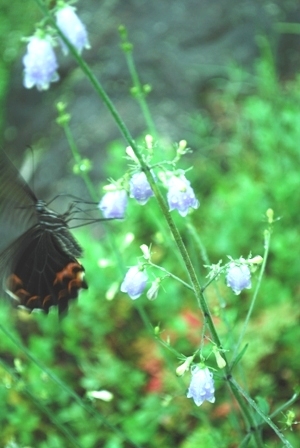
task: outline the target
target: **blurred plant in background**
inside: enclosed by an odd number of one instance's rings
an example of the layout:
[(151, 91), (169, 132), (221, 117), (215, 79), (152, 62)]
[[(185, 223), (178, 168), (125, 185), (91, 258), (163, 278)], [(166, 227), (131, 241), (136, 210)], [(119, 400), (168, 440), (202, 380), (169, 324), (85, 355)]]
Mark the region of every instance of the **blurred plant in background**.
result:
[[(102, 191), (88, 179), (93, 163), (84, 159), (72, 137), (72, 119), (63, 103), (58, 108), (58, 123), (64, 131), (74, 157), (74, 174), (81, 176), (88, 186), (92, 199), (100, 201), (99, 208), (107, 218), (125, 218), (104, 223), (101, 235), (84, 227), (75, 232), (86, 252), (84, 262), (90, 286), (59, 325), (55, 310), (48, 315), (12, 311), (9, 303), (1, 303), (2, 323), (0, 409), (1, 442), (5, 447), (22, 446), (57, 447), (61, 446), (96, 447), (177, 447), (297, 446), (299, 411), (297, 386), (300, 368), (298, 343), (299, 325), (299, 279), (297, 214), (299, 201), (299, 167), (300, 115), (298, 77), (284, 84), (278, 81), (268, 42), (260, 40), (261, 54), (254, 77), (231, 66), (228, 81), (211, 93), (207, 111), (191, 118), (191, 126), (199, 136), (199, 146), (191, 151), (184, 139), (172, 146), (161, 141), (153, 124), (146, 100), (149, 89), (141, 86), (132, 57), (132, 46), (123, 27), (119, 31), (134, 86), (134, 97), (139, 103), (145, 118), (145, 133), (134, 140), (80, 54), (90, 43), (85, 32), (79, 46), (56, 20), (59, 8), (74, 9), (59, 2), (57, 10), (48, 10), (47, 3), (38, 0), (45, 19), (38, 25), (73, 56), (101, 99), (106, 103), (127, 143), (115, 143), (107, 148), (106, 175), (110, 182)], [(36, 87), (51, 88), (53, 65), (48, 80), (35, 82)]]

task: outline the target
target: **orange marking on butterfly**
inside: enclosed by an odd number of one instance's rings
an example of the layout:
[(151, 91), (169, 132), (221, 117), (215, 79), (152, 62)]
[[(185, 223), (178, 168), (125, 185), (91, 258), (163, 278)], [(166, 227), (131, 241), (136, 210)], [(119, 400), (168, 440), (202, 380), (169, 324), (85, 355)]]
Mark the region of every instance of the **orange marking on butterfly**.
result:
[(35, 301), (40, 300), (40, 296), (37, 295), (35, 296), (30, 297), (26, 302), (26, 305), (33, 301)]
[(55, 277), (54, 285), (58, 283), (62, 284), (65, 282), (67, 282), (66, 288), (61, 289), (58, 294), (58, 300), (62, 299), (66, 297), (70, 294), (72, 294), (73, 289), (77, 290), (86, 287), (84, 281), (83, 282), (84, 271), (83, 267), (78, 263), (74, 262), (68, 264), (63, 270), (56, 274), (56, 279)]
[(63, 281), (67, 278), (73, 279), (77, 277), (78, 273), (82, 273), (83, 272), (83, 268), (80, 264), (73, 262), (74, 263), (69, 263), (66, 267), (56, 274), (56, 279), (55, 277), (54, 285), (58, 283), (63, 283)]
[(47, 295), (44, 299), (42, 304), (44, 307), (46, 303), (51, 300), (51, 295)]
[(6, 282), (7, 286), (7, 291), (10, 296), (14, 299), (20, 301), (26, 301), (27, 299), (30, 295), (30, 293), (23, 288), (23, 283), (17, 275), (13, 274), (8, 277)]

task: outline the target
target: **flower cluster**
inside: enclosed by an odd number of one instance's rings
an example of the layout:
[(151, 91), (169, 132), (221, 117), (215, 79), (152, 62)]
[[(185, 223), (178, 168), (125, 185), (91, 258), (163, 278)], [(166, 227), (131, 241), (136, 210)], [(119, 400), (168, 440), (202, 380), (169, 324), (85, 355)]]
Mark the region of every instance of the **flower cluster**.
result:
[[(171, 171), (162, 169), (154, 173), (154, 167), (149, 166), (150, 172), (156, 185), (158, 179), (167, 190), (167, 200), (170, 211), (177, 210), (181, 216), (185, 217), (189, 213), (190, 209), (197, 209), (200, 205), (191, 186), (190, 182), (186, 179), (184, 170)], [(150, 184), (145, 173), (142, 169), (140, 162), (132, 147), (128, 146), (126, 149), (126, 155), (135, 165), (134, 171), (129, 177), (126, 173), (124, 177), (113, 184), (105, 187), (106, 191), (117, 190), (123, 190), (128, 192), (130, 198), (134, 198), (141, 205), (145, 205), (154, 194)], [(142, 154), (145, 161), (148, 165), (153, 155), (153, 138), (149, 135), (145, 135), (145, 145), (143, 149), (147, 151), (147, 154)], [(115, 201), (122, 204), (124, 216), (126, 205), (124, 199), (120, 194), (113, 195), (106, 193), (99, 206), (103, 211), (102, 201), (106, 204), (112, 201)], [(173, 162), (174, 164), (178, 162), (182, 156), (188, 152), (187, 143), (185, 140), (181, 140), (178, 145), (176, 156)], [(120, 213), (114, 216), (113, 212), (108, 214), (106, 211), (105, 217), (120, 217)], [(111, 207), (114, 210), (113, 204)]]
[[(47, 90), (51, 82), (56, 82), (59, 78), (57, 71), (58, 65), (53, 47), (53, 38), (48, 34), (38, 29), (36, 34), (30, 38), (27, 47), (27, 52), (23, 58), (24, 72), (24, 88), (31, 88), (35, 85), (38, 90)], [(85, 27), (75, 13), (75, 8), (69, 5), (65, 4), (56, 12), (56, 25), (60, 31), (65, 37), (76, 49), (80, 54), (83, 48), (89, 48), (89, 43), (87, 33)], [(68, 48), (63, 40), (59, 39), (60, 44), (64, 53), (68, 53)]]
[[(185, 217), (191, 208), (195, 209), (199, 207), (199, 202), (196, 198), (190, 183), (183, 174), (177, 176), (173, 175), (168, 182), (168, 186), (167, 199), (170, 211), (177, 209), (181, 216)], [(126, 189), (122, 186), (109, 185), (108, 190), (115, 190), (106, 192), (99, 204), (99, 208), (103, 213), (105, 218), (124, 218), (126, 208), (128, 202)], [(133, 174), (129, 181), (129, 197), (136, 199), (140, 205), (145, 205), (154, 194), (144, 172), (140, 171)]]
[[(124, 217), (128, 202), (128, 194), (126, 190), (123, 186), (122, 180), (117, 183), (110, 185), (106, 188), (107, 191), (102, 198), (99, 204), (99, 209), (102, 211), (105, 218), (124, 218)], [(141, 172), (133, 174), (129, 182), (129, 196), (136, 199), (140, 205), (145, 205), (149, 199), (154, 195), (147, 179), (145, 173)]]
[[(138, 160), (132, 148), (128, 147), (125, 152), (136, 164), (135, 171), (130, 176), (126, 174), (120, 179), (104, 187), (105, 193), (98, 206), (102, 212), (104, 217), (108, 219), (120, 219), (124, 218), (128, 202), (128, 197), (133, 198), (141, 205), (145, 205), (154, 194), (146, 175), (141, 168)], [(163, 175), (157, 176), (151, 171), (155, 184), (158, 178), (162, 181), (163, 185), (168, 188), (167, 199), (170, 211), (177, 210), (183, 217), (186, 216), (191, 208), (195, 209), (199, 207), (199, 202), (196, 198), (190, 183), (186, 178), (183, 171), (179, 170), (175, 172), (165, 171)], [(126, 293), (134, 300), (140, 297), (146, 287), (148, 277), (145, 271), (144, 267), (150, 260), (150, 253), (146, 245), (142, 245), (141, 248), (146, 262), (142, 265), (134, 266), (129, 269), (121, 285), (121, 291)], [(152, 281), (151, 285), (147, 293), (147, 299), (154, 300), (157, 298), (161, 285), (162, 278), (158, 277)]]

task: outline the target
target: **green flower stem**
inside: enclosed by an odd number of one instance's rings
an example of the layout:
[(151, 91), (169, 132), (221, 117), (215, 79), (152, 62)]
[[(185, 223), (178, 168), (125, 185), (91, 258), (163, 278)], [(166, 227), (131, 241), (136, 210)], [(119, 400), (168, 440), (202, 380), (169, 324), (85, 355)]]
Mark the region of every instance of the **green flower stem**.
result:
[[(127, 143), (132, 147), (152, 189), (176, 243), (178, 249), (183, 259), (199, 306), (202, 311), (206, 324), (210, 331), (212, 339), (218, 348), (222, 350), (223, 348), (217, 332), (210, 312), (190, 258), (179, 231), (174, 222), (169, 211), (166, 203), (154, 179), (148, 166), (144, 161), (142, 156), (129, 131), (122, 120), (110, 99), (89, 67), (78, 54), (76, 50), (72, 47), (64, 36), (60, 33), (62, 38), (68, 46), (72, 54), (87, 77), (111, 113)], [(242, 398), (233, 392), (242, 409), (244, 405)], [(227, 375), (229, 374), (228, 361), (224, 352), (223, 357), (226, 362)], [(52, 19), (54, 26), (56, 27), (55, 23)], [(35, 0), (39, 2), (40, 0)]]
[(125, 139), (128, 143), (133, 149), (135, 147), (135, 143), (128, 129), (118, 113), (112, 102), (102, 87), (100, 83), (97, 78), (87, 64), (81, 57), (73, 46), (64, 35), (57, 26), (55, 21), (53, 17), (46, 6), (43, 0), (35, 0), (48, 22), (52, 27), (56, 29), (57, 33), (61, 39), (67, 47), (70, 53), (76, 61), (90, 82), (91, 84), (110, 112)]
[[(192, 263), (181, 236), (172, 218), (165, 201), (151, 173), (130, 133), (110, 99), (93, 73), (85, 61), (81, 57), (57, 27), (55, 22), (47, 10), (43, 7), (44, 12), (48, 17), (50, 22), (57, 30), (61, 38), (68, 47), (70, 52), (87, 77), (91, 84), (110, 112), (126, 141), (132, 148), (143, 170), (152, 189), (176, 243), (178, 249), (184, 261), (196, 298), (198, 305), (202, 311), (206, 324), (210, 331), (213, 341), (221, 351), (223, 348), (215, 327), (213, 321), (212, 317), (203, 294)], [(242, 397), (238, 394), (232, 391), (243, 410), (244, 405)], [(224, 353), (223, 357), (226, 362), (226, 366), (227, 374), (229, 374), (228, 362)], [(248, 421), (251, 426), (250, 412)], [(42, 0), (35, 0), (40, 4)]]
[[(231, 377), (229, 381), (232, 385), (234, 390), (235, 388), (239, 393), (239, 394), (243, 396), (248, 403), (256, 412), (262, 419), (265, 422), (271, 427), (276, 434), (278, 438), (282, 441), (283, 445), (288, 448), (293, 448), (293, 447), (281, 432), (278, 427), (274, 424), (270, 417), (265, 415), (257, 405), (254, 400), (251, 399), (246, 393), (232, 377)], [(263, 447), (265, 446), (263, 443), (262, 445), (258, 445)]]
[[(68, 115), (64, 109), (58, 109), (58, 117), (57, 122), (63, 129), (74, 159), (76, 164), (80, 165), (82, 158), (77, 146), (70, 128), (69, 123)], [(109, 230), (106, 226), (106, 218), (102, 218), (99, 220), (103, 221), (103, 225), (106, 229), (108, 238), (108, 243), (111, 248), (111, 251), (114, 256), (116, 261), (116, 265), (119, 267), (120, 273), (124, 274), (125, 267), (123, 262), (123, 258), (117, 245)], [(95, 203), (99, 203), (99, 198), (87, 171), (80, 171), (79, 174), (82, 178), (89, 192), (90, 196)], [(67, 115), (67, 119), (63, 118)]]
[(285, 410), (293, 404), (294, 404), (297, 399), (298, 399), (299, 395), (299, 393), (294, 393), (292, 397), (285, 403), (278, 408), (271, 414), (270, 413), (270, 418), (273, 418), (281, 412), (285, 411)]
[[(74, 159), (77, 164), (80, 164), (81, 160), (81, 156), (79, 152), (72, 133), (68, 124), (66, 123), (65, 123), (61, 125), (64, 131), (70, 148)], [(98, 202), (98, 196), (89, 176), (87, 172), (83, 171), (79, 173), (86, 185), (90, 195), (93, 201)]]
[(265, 234), (264, 251), (263, 260), (260, 271), (256, 287), (251, 302), (247, 315), (244, 322), (243, 327), (240, 333), (239, 338), (234, 350), (232, 358), (234, 364), (234, 361), (237, 355), (243, 339), (245, 335), (248, 324), (250, 320), (258, 294), (262, 281), (268, 257), (269, 250), (270, 246), (271, 236), (272, 231), (271, 225)]
[[(170, 231), (173, 236), (178, 249), (185, 264), (191, 284), (192, 284), (197, 302), (201, 310), (214, 342), (221, 351), (223, 348), (217, 332), (210, 312), (189, 255), (181, 236), (172, 218), (165, 201), (152, 175), (148, 166), (144, 161), (142, 156), (134, 140), (110, 99), (88, 65), (80, 56), (76, 50), (61, 32), (58, 28), (53, 18), (41, 0), (35, 0), (47, 18), (50, 24), (56, 29), (58, 34), (67, 47), (89, 81), (110, 112), (126, 141), (132, 148), (147, 178), (169, 227)], [(251, 427), (255, 426), (250, 412), (245, 412), (245, 406), (243, 397), (233, 385), (231, 380), (229, 384), (232, 391)], [(223, 357), (226, 362), (225, 372), (229, 378), (230, 372), (225, 353), (223, 353)], [(253, 433), (258, 447), (262, 447), (257, 432)]]
[(202, 242), (198, 232), (196, 230), (194, 226), (191, 221), (190, 217), (188, 215), (187, 217), (187, 227), (192, 237), (196, 243), (197, 245), (197, 247), (200, 251), (201, 257), (204, 262), (206, 265), (210, 265), (211, 263), (208, 256), (206, 249), (203, 243)]
[[(261, 438), (260, 431), (252, 414), (249, 408), (257, 408), (255, 402), (249, 398), (248, 405), (241, 397), (246, 395), (243, 390), (233, 378), (230, 374), (227, 378), (227, 382), (235, 398), (238, 402), (243, 414), (245, 419), (248, 423), (249, 438), (253, 437), (256, 443), (257, 448), (264, 448), (265, 446)], [(222, 355), (224, 358), (223, 354)]]
[(220, 268), (219, 270), (215, 275), (208, 280), (202, 288), (203, 293), (204, 292), (210, 284), (214, 282), (220, 275), (223, 271), (226, 271), (228, 265), (227, 264)]
[(168, 271), (164, 268), (151, 262), (152, 261), (148, 261), (148, 264), (157, 269), (165, 273), (167, 275), (165, 276), (171, 277), (182, 284), (183, 285), (187, 288), (191, 290), (193, 290), (193, 287), (178, 277)]
[[(222, 272), (226, 270), (228, 264), (219, 269), (218, 272), (207, 281), (202, 288), (203, 293), (209, 285), (213, 282), (213, 286), (219, 305), (219, 309), (218, 311), (223, 321), (226, 326), (228, 331), (228, 335), (227, 344), (230, 348), (235, 342), (235, 337), (232, 331), (232, 326), (228, 319), (227, 313), (225, 311), (225, 302), (220, 293), (218, 286), (216, 282), (214, 282)], [(212, 264), (209, 258), (205, 247), (201, 239), (199, 234), (192, 223), (188, 216), (187, 226), (192, 238), (195, 243), (197, 248), (200, 252), (202, 260), (206, 266), (211, 266)]]
[(121, 39), (123, 40), (122, 48), (124, 52), (129, 72), (131, 76), (133, 84), (133, 94), (137, 101), (139, 105), (141, 110), (150, 134), (156, 139), (157, 135), (155, 125), (152, 119), (152, 116), (149, 110), (148, 105), (145, 99), (146, 94), (140, 81), (133, 57), (132, 52), (132, 44), (128, 41), (127, 36), (127, 30), (122, 26), (120, 30)]
[(104, 103), (110, 112), (119, 128), (126, 141), (132, 148), (142, 168), (145, 173), (171, 231), (175, 240), (180, 253), (184, 261), (191, 280), (198, 303), (206, 320), (214, 341), (219, 348), (222, 348), (218, 335), (215, 328), (208, 308), (191, 261), (180, 234), (170, 214), (166, 203), (152, 175), (148, 166), (144, 161), (142, 156), (132, 136), (117, 111), (109, 97), (106, 93), (88, 65), (80, 56), (76, 50), (69, 42), (57, 26), (55, 21), (41, 0), (36, 0), (52, 26), (56, 29), (60, 37), (67, 46), (70, 52)]

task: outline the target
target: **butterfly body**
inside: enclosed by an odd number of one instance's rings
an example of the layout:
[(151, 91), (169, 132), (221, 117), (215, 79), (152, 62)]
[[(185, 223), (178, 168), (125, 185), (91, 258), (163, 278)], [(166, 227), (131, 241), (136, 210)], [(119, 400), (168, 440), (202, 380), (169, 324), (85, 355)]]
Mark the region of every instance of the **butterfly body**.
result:
[[(2, 188), (0, 192), (0, 206), (1, 220), (5, 223), (0, 228), (0, 274), (2, 278), (2, 289), (15, 299), (17, 304), (30, 310), (41, 309), (47, 312), (52, 305), (57, 305), (60, 314), (67, 310), (69, 300), (77, 297), (80, 289), (87, 289), (87, 284), (84, 279), (84, 269), (77, 259), (82, 256), (82, 249), (68, 228), (68, 220), (70, 216), (70, 210), (62, 215), (55, 212), (47, 207), (45, 202), (36, 198), (32, 191), (5, 154), (3, 151), (0, 155), (0, 180)], [(4, 245), (6, 236), (8, 244)]]

